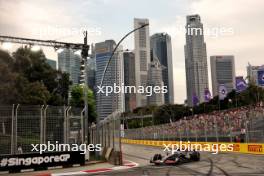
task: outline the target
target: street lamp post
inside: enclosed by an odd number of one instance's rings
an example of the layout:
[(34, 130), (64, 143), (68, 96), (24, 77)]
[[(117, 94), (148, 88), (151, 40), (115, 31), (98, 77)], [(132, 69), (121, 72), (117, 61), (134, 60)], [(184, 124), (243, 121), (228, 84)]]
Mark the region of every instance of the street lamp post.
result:
[[(111, 60), (120, 44), (121, 44), (121, 42), (131, 34), (138, 30), (143, 28), (149, 25), (150, 24), (145, 24), (141, 26), (137, 28), (136, 28), (129, 32), (122, 38), (121, 39), (117, 44), (113, 50), (109, 59), (104, 69), (103, 73), (99, 87), (101, 87), (103, 83), (105, 75), (106, 72)], [(96, 120), (96, 142), (99, 143), (99, 124), (100, 122), (99, 115)], [(100, 98), (100, 104), (101, 102), (101, 92), (99, 96)], [(121, 146), (120, 147), (121, 149)], [(98, 152), (97, 153), (98, 155)]]
[(87, 64), (87, 59), (88, 55), (89, 47), (87, 44), (87, 31), (85, 31), (84, 34), (84, 44), (81, 53), (82, 59), (83, 57), (84, 65), (84, 86), (83, 88), (84, 94), (85, 112), (84, 119), (83, 140), (84, 141), (88, 144), (89, 144), (89, 130), (88, 113), (88, 101), (87, 97), (88, 87), (87, 76), (88, 78), (87, 71), (88, 71)]

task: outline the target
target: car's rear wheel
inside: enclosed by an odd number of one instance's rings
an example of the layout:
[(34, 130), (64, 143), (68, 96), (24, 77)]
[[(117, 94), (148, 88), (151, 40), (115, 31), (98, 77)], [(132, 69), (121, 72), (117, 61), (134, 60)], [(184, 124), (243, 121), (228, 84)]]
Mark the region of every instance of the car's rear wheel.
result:
[(198, 152), (194, 152), (190, 155), (190, 159), (194, 161), (199, 161), (200, 159), (200, 153)]
[(162, 158), (161, 154), (155, 154), (153, 158), (153, 161), (162, 160)]

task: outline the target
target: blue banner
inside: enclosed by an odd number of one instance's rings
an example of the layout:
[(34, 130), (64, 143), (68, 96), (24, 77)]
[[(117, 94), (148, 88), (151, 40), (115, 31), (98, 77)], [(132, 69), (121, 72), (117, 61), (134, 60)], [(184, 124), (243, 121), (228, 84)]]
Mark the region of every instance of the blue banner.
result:
[(199, 102), (199, 100), (198, 95), (197, 97), (195, 93), (194, 92), (192, 98), (193, 106), (197, 106)]
[(264, 86), (264, 70), (258, 70), (258, 85), (263, 86)]
[(236, 77), (236, 91), (238, 92), (242, 92), (247, 89), (248, 86), (246, 82), (242, 76), (238, 77)]

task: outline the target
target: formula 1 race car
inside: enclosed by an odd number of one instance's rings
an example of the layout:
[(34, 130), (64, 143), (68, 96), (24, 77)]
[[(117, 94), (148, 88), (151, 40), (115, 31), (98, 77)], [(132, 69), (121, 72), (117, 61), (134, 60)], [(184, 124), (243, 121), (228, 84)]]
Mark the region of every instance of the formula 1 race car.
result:
[(166, 156), (162, 156), (161, 154), (156, 154), (150, 159), (150, 163), (154, 163), (156, 165), (175, 165), (179, 164), (184, 163), (195, 161), (199, 161), (200, 159), (200, 153), (196, 151), (192, 151), (178, 152), (178, 151)]

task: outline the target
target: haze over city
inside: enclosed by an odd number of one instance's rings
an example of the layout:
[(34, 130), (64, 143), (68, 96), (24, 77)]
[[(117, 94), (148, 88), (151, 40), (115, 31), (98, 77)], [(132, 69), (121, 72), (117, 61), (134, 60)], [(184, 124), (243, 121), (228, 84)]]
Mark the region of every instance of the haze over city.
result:
[(264, 175), (264, 61), (263, 57), (264, 29), (264, 0), (104, 0), (0, 0), (0, 175), (31, 176), (99, 175), (138, 176), (147, 175), (178, 175), (185, 176), (208, 175)]

